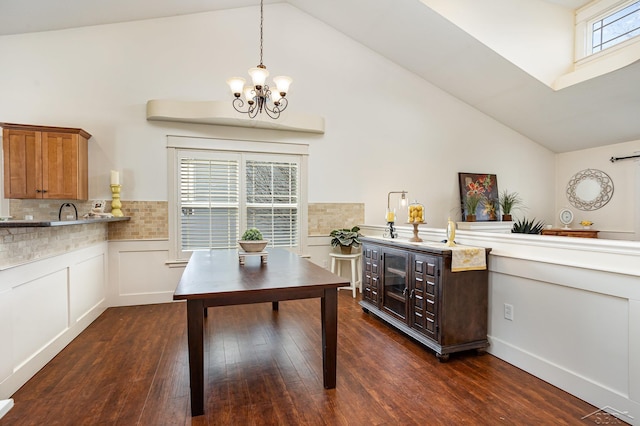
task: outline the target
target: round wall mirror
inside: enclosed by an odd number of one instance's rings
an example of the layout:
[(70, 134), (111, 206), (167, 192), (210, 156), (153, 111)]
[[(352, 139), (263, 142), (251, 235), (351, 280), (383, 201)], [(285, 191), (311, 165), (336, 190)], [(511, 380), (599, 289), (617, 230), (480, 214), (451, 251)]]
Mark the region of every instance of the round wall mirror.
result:
[(599, 170), (591, 169), (586, 169), (575, 174), (570, 180), (567, 186), (566, 193), (571, 204), (578, 209), (586, 211), (599, 209), (609, 202), (613, 194), (613, 182), (607, 174)]

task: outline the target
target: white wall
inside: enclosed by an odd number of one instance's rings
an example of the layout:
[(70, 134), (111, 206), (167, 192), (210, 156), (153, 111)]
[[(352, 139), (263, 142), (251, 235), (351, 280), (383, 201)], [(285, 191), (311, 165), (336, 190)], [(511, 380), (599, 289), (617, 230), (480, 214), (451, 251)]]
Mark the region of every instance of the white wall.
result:
[[(574, 227), (579, 227), (580, 220), (589, 220), (594, 222), (594, 228), (600, 231), (599, 237), (613, 239), (640, 240), (640, 161), (636, 159), (631, 159), (614, 162), (609, 161), (611, 157), (624, 157), (640, 153), (640, 140), (565, 153), (557, 155), (557, 166), (556, 213), (566, 207), (572, 210), (574, 214)], [(597, 210), (589, 211), (581, 211), (571, 205), (566, 195), (566, 187), (572, 176), (584, 169), (596, 169), (604, 172), (612, 179), (614, 190), (611, 200), (603, 207)], [(559, 226), (559, 220), (555, 214), (555, 224)]]
[(122, 171), (122, 200), (167, 200), (166, 134), (269, 140), (302, 140), (310, 143), (309, 202), (365, 202), (365, 222), (382, 224), (388, 191), (407, 190), (411, 199), (417, 199), (426, 205), (426, 219), (432, 226), (444, 226), (447, 217), (459, 209), (457, 172), (497, 173), (499, 187), (519, 192), (530, 207), (529, 215), (550, 221), (553, 216), (554, 158), (551, 152), (475, 110), (290, 5), (276, 4), (265, 7), (265, 40), (264, 61), (272, 75), (287, 74), (295, 78), (290, 94), (290, 110), (326, 117), (326, 135), (316, 135), (214, 126), (145, 121), (145, 103), (150, 99), (211, 100), (231, 99), (225, 80), (258, 63), (258, 32), (256, 7), (245, 8), (160, 19), (49, 32), (0, 37), (0, 55), (5, 59), (0, 70), (0, 118), (9, 122), (82, 127), (94, 135), (90, 142), (90, 198), (109, 198), (109, 170), (114, 169)]

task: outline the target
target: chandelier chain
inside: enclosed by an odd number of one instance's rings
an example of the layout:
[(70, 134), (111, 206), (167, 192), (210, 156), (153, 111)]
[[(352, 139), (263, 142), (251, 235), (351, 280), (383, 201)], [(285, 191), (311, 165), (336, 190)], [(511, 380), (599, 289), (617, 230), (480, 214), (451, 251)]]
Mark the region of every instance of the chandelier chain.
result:
[[(268, 83), (267, 85), (266, 78), (269, 74), (263, 63), (264, 27), (264, 0), (260, 0), (260, 64), (255, 68), (251, 68), (249, 71), (253, 84), (245, 87), (245, 79), (238, 77), (231, 78), (227, 82), (231, 88), (234, 96), (232, 103), (233, 108), (240, 113), (246, 114), (251, 118), (255, 118), (259, 114), (264, 113), (269, 117), (273, 119), (278, 119), (282, 111), (286, 109), (289, 101), (285, 98), (292, 80), (289, 76), (277, 76), (273, 78), (275, 85), (273, 90)], [(241, 99), (243, 92), (245, 99)]]
[(260, 21), (260, 65), (263, 65), (263, 0), (261, 0), (260, 7), (260, 14), (261, 18)]

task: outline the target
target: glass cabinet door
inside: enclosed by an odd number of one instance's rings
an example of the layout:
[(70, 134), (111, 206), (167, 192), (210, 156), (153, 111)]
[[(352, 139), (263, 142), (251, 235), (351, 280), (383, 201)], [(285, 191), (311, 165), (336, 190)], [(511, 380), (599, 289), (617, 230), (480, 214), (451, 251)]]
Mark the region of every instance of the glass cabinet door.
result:
[(403, 320), (406, 320), (407, 310), (407, 286), (408, 254), (403, 252), (392, 250), (385, 250), (383, 254), (383, 281), (384, 285), (382, 297), (383, 307), (386, 311)]

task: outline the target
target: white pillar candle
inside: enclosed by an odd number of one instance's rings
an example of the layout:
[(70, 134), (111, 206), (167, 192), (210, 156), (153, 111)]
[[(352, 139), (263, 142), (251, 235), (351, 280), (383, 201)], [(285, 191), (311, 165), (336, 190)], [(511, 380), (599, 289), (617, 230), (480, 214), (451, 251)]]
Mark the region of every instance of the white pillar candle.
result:
[(111, 185), (119, 185), (119, 172), (112, 170), (111, 172), (111, 176), (110, 181), (111, 181)]

